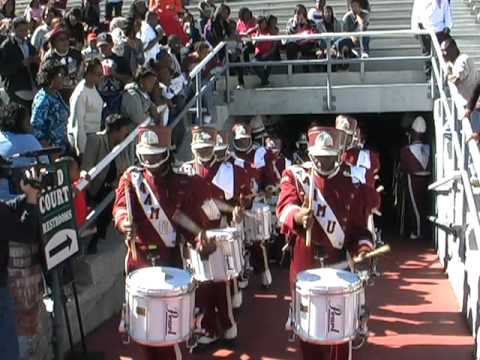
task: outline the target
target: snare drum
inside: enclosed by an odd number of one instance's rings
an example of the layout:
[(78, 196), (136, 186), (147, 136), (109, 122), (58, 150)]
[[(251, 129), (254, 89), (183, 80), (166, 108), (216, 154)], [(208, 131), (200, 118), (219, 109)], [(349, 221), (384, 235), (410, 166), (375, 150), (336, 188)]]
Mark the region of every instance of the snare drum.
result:
[(236, 228), (231, 227), (229, 228), (207, 230), (206, 236), (210, 238), (215, 238), (217, 247), (214, 253), (211, 254), (207, 260), (202, 260), (199, 252), (192, 248), (188, 249), (187, 267), (191, 270), (195, 279), (201, 282), (210, 281), (220, 282), (230, 280), (238, 276), (243, 268), (242, 244), (240, 234)]
[(329, 268), (320, 268), (303, 271), (299, 273), (296, 278), (294, 300), (294, 332), (305, 342), (323, 345), (333, 345), (348, 342), (355, 338), (359, 330), (362, 301), (364, 294), (363, 283), (357, 275), (348, 271)]
[(126, 318), (128, 334), (134, 341), (147, 346), (170, 346), (187, 340), (191, 335), (193, 328), (193, 322), (195, 291), (195, 283), (190, 273), (184, 270), (170, 267), (148, 267), (133, 271), (126, 277), (126, 307), (127, 311)]
[(254, 203), (251, 210), (247, 216), (245, 216), (245, 237), (249, 242), (256, 241), (260, 241), (269, 240), (271, 236), (272, 224), (272, 215), (269, 207), (261, 203)]

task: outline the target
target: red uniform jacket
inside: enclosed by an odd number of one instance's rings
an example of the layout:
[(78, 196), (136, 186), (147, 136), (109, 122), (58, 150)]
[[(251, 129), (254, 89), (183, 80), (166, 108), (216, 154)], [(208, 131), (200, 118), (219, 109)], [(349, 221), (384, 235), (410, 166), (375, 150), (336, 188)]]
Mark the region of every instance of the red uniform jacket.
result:
[(402, 170), (406, 173), (411, 175), (426, 176), (430, 175), (431, 161), (430, 150), (430, 146), (426, 144), (415, 143), (410, 145), (403, 147), (400, 152), (400, 165)]
[(147, 217), (158, 217), (158, 213), (150, 206), (148, 196), (144, 201), (143, 207), (133, 185), (132, 175), (136, 173), (143, 176), (156, 196), (160, 205), (178, 236), (178, 231), (182, 231), (182, 233), (189, 240), (193, 240), (193, 234), (189, 234), (178, 228), (172, 220), (172, 217), (176, 210), (185, 207), (186, 196), (190, 186), (190, 180), (187, 176), (175, 174), (172, 171), (165, 176), (158, 176), (154, 177), (150, 172), (141, 168), (131, 167), (121, 176), (116, 192), (116, 197), (113, 209), (113, 215), (116, 228), (127, 218), (127, 205), (125, 193), (126, 185), (130, 190), (130, 194), (132, 214), (136, 234), (136, 240), (139, 246), (146, 245), (157, 245), (159, 248), (160, 261), (167, 261), (172, 258), (179, 249), (176, 245), (172, 246), (161, 237)]
[[(320, 248), (326, 264), (336, 262), (342, 259), (345, 253), (344, 248), (354, 253), (362, 246), (373, 248), (372, 236), (367, 227), (367, 219), (373, 208), (378, 206), (378, 195), (373, 189), (361, 184), (353, 184), (351, 178), (344, 175), (342, 170), (330, 177), (314, 175), (315, 187), (323, 196), (328, 206), (325, 210), (319, 203), (314, 202), (313, 211), (321, 218), (328, 219), (329, 208), (333, 212), (335, 221), (329, 221), (325, 231), (320, 225), (316, 218), (312, 230), (312, 247), (306, 247), (305, 230), (294, 222), (294, 217), (304, 203), (305, 191), (300, 179), (309, 187), (309, 177), (295, 175), (300, 172), (308, 175), (309, 168), (296, 165), (284, 171), (281, 183), (281, 191), (277, 205), (277, 213), (282, 233), (294, 241), (293, 260), (291, 266), (290, 277), (293, 284), (297, 273), (312, 268), (320, 267), (320, 263), (314, 259), (314, 248)], [(326, 231), (332, 232), (342, 230), (344, 234), (344, 244), (342, 249), (336, 249), (326, 235)], [(341, 230), (335, 228), (339, 226)]]
[(259, 188), (258, 190), (262, 190), (268, 185), (274, 185), (278, 182), (270, 183), (268, 172), (273, 168), (271, 163), (273, 154), (269, 151), (263, 147), (252, 146), (252, 148), (247, 152), (236, 152), (234, 157), (239, 159), (245, 161), (245, 167), (250, 174), (251, 177), (254, 178), (257, 183)]
[(373, 150), (369, 149), (363, 149), (353, 148), (346, 151), (343, 156), (343, 161), (351, 166), (356, 166), (365, 167), (363, 164), (359, 163), (359, 158), (360, 152), (364, 152), (364, 153), (368, 158), (370, 163), (370, 167), (366, 167), (366, 175), (365, 173), (366, 183), (369, 187), (375, 188), (375, 177), (380, 171), (380, 158), (379, 153)]
[(268, 154), (266, 173), (266, 183), (269, 185), (273, 185), (278, 186), (280, 183), (283, 171), (292, 164), (291, 161), (286, 158), (282, 155), (275, 155), (272, 153)]
[[(212, 216), (215, 212), (208, 213), (207, 209), (212, 205), (210, 201), (216, 199), (231, 205), (236, 205), (241, 193), (248, 196), (251, 192), (250, 176), (246, 169), (236, 165), (234, 159), (229, 159), (227, 167), (231, 165), (232, 173), (229, 174), (233, 177), (226, 179), (226, 187), (221, 187), (218, 180), (217, 175), (222, 165), (221, 163), (216, 163), (211, 166), (206, 166), (196, 162), (191, 162), (184, 164), (182, 171), (185, 171), (191, 175), (191, 188), (190, 192), (196, 194), (195, 202), (200, 206), (189, 206), (185, 211), (188, 215), (204, 229), (208, 229), (219, 228), (221, 224), (221, 217)], [(229, 187), (230, 182), (233, 182), (233, 186)], [(228, 188), (228, 192), (224, 190)], [(222, 209), (217, 209), (221, 212)]]

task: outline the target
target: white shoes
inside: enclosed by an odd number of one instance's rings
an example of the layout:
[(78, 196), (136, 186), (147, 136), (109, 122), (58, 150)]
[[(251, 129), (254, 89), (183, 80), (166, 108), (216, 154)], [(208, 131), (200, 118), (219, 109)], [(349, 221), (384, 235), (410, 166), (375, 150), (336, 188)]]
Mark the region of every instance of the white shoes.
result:
[(242, 275), (238, 277), (238, 285), (239, 289), (244, 289), (248, 287), (248, 277), (244, 276), (246, 275)]
[(266, 287), (270, 286), (272, 282), (272, 278), (271, 273), (269, 269), (268, 269), (263, 272), (262, 271), (261, 278), (262, 286)]
[(241, 307), (243, 300), (242, 292), (239, 288), (238, 292), (234, 293), (234, 294), (232, 297), (232, 307), (235, 309), (237, 309)]
[(204, 345), (208, 345), (218, 340), (219, 338), (215, 336), (209, 336), (206, 335), (199, 337), (197, 341), (200, 344)]
[(237, 325), (238, 324), (234, 323), (231, 328), (227, 329), (224, 334), (224, 339), (230, 340), (235, 339), (236, 339), (238, 335)]

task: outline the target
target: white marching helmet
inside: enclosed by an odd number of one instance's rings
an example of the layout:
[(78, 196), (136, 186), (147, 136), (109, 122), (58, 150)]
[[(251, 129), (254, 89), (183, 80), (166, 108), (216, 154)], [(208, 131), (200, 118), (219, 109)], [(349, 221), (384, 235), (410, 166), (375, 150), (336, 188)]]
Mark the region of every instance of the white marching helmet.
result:
[(224, 136), (219, 132), (216, 137), (216, 143), (214, 149), (216, 161), (222, 162), (228, 158), (228, 142), (224, 140)]
[(259, 114), (251, 120), (250, 125), (252, 137), (255, 140), (259, 140), (264, 141), (266, 136), (266, 129), (262, 118)]
[(350, 116), (346, 115), (338, 115), (336, 118), (335, 125), (336, 129), (343, 131), (347, 136), (345, 146), (347, 149), (355, 146), (355, 141), (354, 139), (356, 130), (358, 126), (357, 120)]
[(411, 126), (411, 128), (414, 132), (422, 134), (426, 132), (426, 124), (425, 119), (421, 116), (417, 116), (414, 120)]
[[(141, 128), (140, 127), (136, 149), (136, 154), (140, 163), (143, 167), (151, 169), (156, 168), (166, 162), (169, 158), (171, 146), (171, 129), (163, 126), (146, 126)], [(144, 156), (147, 155), (159, 155), (164, 154), (166, 155), (154, 163), (147, 161)]]
[[(232, 128), (232, 144), (234, 149), (238, 151), (243, 152), (249, 151), (252, 146), (252, 136), (249, 127), (244, 124), (240, 123), (236, 123)], [(248, 145), (247, 143), (245, 147), (239, 145), (238, 141), (243, 140), (245, 139), (249, 139)]]
[[(330, 127), (314, 127), (308, 130), (308, 140), (309, 144), (308, 151), (309, 156), (317, 172), (323, 175), (329, 175), (335, 172), (340, 166), (341, 162), (341, 158), (345, 144), (346, 135), (344, 131)], [(322, 161), (321, 157), (336, 157), (335, 163), (333, 164), (332, 168), (328, 169), (323, 168), (321, 163)]]
[[(213, 158), (214, 154), (214, 149), (216, 145), (217, 135), (216, 129), (210, 127), (204, 126), (196, 126), (192, 128), (192, 141), (191, 145), (192, 151), (197, 158), (201, 161), (205, 162), (209, 161)], [(206, 155), (200, 153), (199, 151), (204, 149), (211, 149), (210, 153)]]
[(301, 133), (298, 139), (295, 144), (297, 149), (301, 150), (303, 146), (304, 147), (307, 147), (308, 145), (308, 140), (306, 134), (302, 133)]

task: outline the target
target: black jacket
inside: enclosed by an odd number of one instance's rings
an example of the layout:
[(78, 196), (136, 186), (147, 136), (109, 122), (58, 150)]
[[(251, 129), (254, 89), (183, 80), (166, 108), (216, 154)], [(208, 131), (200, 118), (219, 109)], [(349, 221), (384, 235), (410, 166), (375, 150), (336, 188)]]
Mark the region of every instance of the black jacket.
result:
[[(4, 40), (0, 47), (1, 64), (0, 69), (0, 73), (5, 82), (7, 92), (12, 93), (21, 90), (32, 90), (32, 81), (35, 81), (36, 74), (38, 70), (38, 67), (32, 64), (29, 69), (25, 66), (23, 64), (24, 57), (21, 49), (17, 44), (15, 37), (10, 36), (5, 40)], [(26, 41), (29, 51), (30, 56), (34, 56), (36, 52), (35, 48), (31, 45), (29, 41)]]
[(7, 269), (9, 257), (9, 243), (12, 239), (16, 242), (29, 243), (37, 241), (38, 227), (39, 222), (37, 207), (27, 203), (25, 195), (20, 195), (15, 198), (7, 202), (0, 202), (0, 218), (2, 222), (2, 228), (0, 232), (0, 287), (6, 287), (7, 283), (8, 273)]

